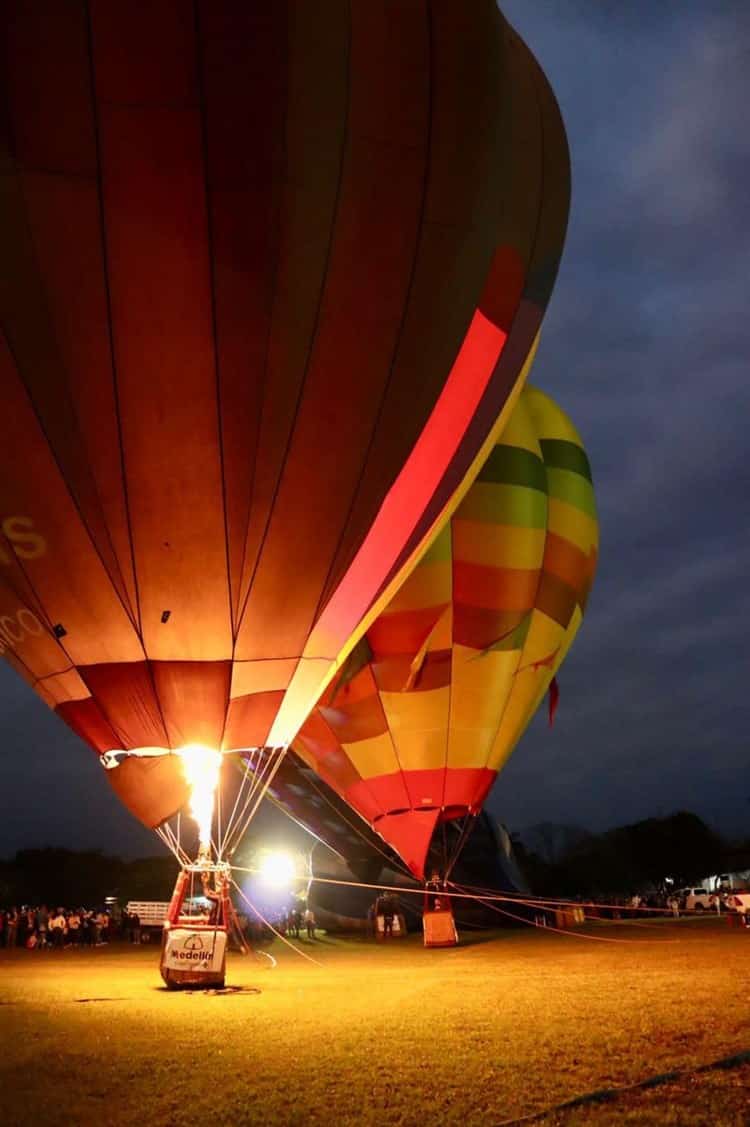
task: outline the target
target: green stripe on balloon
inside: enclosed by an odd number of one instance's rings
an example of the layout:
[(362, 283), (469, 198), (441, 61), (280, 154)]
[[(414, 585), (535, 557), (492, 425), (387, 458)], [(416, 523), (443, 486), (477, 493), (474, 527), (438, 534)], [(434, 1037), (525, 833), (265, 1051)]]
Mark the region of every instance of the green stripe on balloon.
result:
[(591, 481), (592, 475), (589, 460), (584, 450), (575, 443), (559, 439), (541, 439), (540, 444), (545, 464), (550, 467), (568, 470), (577, 473)]

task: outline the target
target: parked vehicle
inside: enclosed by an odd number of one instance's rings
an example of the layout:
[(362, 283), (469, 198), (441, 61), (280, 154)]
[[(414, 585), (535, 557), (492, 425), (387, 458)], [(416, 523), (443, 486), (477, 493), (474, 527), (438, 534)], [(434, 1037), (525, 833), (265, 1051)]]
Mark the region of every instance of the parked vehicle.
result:
[(725, 903), (728, 911), (740, 915), (745, 926), (750, 926), (750, 891), (737, 891), (729, 894), (726, 899)]
[(708, 889), (703, 887), (690, 887), (692, 888), (682, 889), (677, 893), (682, 909), (688, 912), (693, 911), (700, 913), (715, 907), (711, 901), (712, 892)]
[(138, 915), (141, 931), (141, 940), (148, 942), (153, 938), (160, 937), (169, 907), (169, 902), (143, 901), (127, 901), (126, 910), (129, 915)]

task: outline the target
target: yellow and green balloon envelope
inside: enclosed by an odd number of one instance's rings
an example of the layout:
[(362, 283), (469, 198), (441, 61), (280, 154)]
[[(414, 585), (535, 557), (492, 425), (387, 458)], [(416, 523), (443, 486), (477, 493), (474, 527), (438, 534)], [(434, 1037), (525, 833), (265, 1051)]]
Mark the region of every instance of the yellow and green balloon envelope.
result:
[(543, 392), (529, 386), (523, 390), (511, 417), (459, 508), (350, 657), (339, 678), (333, 682), (293, 743), (297, 753), (362, 815), (420, 876), (437, 823), (478, 812), (494, 781), (544, 697), (580, 626), (596, 565), (598, 530), (589, 462), (575, 428), (563, 411)]

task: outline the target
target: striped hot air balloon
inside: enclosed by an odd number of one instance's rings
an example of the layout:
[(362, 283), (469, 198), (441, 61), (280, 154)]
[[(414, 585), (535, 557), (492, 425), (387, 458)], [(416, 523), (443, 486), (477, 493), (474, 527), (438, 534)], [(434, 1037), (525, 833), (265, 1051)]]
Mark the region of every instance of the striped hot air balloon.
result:
[(458, 510), (351, 656), (348, 666), (328, 690), (293, 745), (298, 754), (398, 851), (416, 875), (421, 876), (428, 846), (438, 822), (478, 813), (495, 778), (536, 711), (580, 626), (596, 565), (598, 531), (589, 463), (579, 436), (567, 416), (543, 392), (527, 386), (499, 439)]

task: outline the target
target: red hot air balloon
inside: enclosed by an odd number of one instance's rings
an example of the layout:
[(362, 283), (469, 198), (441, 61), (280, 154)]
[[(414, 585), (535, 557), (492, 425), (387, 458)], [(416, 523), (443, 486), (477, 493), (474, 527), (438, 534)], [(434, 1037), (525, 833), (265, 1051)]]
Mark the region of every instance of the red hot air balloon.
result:
[[(0, 459), (0, 645), (7, 660), (97, 753), (165, 751), (196, 743), (226, 750), (289, 742), (351, 648), (475, 472), (539, 328), (561, 253), (568, 207), (568, 163), (564, 132), (553, 96), (535, 61), (490, 0), (440, 5), (167, 0), (133, 3), (40, 0), (7, 8), (1, 29), (3, 58), (0, 391), (5, 425)], [(184, 801), (184, 782), (175, 755), (133, 756), (107, 773), (127, 805), (148, 824), (157, 825)]]

